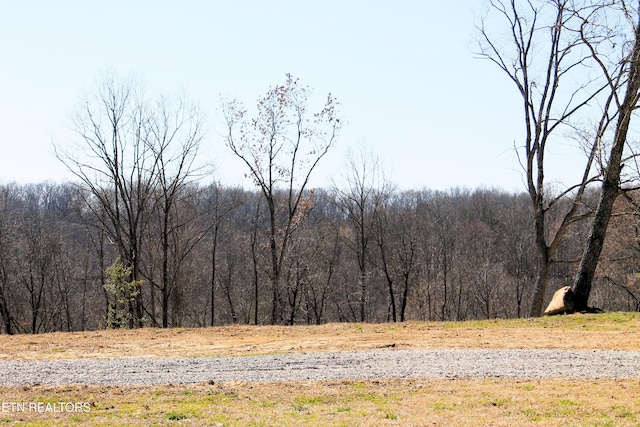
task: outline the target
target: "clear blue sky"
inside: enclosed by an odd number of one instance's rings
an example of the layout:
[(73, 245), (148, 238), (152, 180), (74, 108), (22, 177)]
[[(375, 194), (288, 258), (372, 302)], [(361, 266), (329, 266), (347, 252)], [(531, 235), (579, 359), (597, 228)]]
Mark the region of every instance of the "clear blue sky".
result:
[[(249, 185), (241, 164), (235, 161), (216, 132), (216, 112), (221, 94), (237, 98), (250, 105), (271, 86), (283, 82), (287, 72), (292, 74), (323, 96), (330, 91), (340, 100), (348, 123), (337, 146), (316, 173), (315, 185), (326, 185), (330, 176), (341, 175), (347, 150), (364, 144), (382, 159), (388, 177), (402, 188), (499, 187), (508, 190), (525, 189), (512, 144), (522, 139), (520, 104), (514, 87), (496, 67), (475, 57), (475, 26), (481, 11), (481, 0), (435, 1), (324, 0), (320, 1), (94, 0), (0, 1), (0, 182), (33, 182), (70, 179), (53, 155), (52, 140), (63, 142), (67, 117), (85, 91), (108, 69), (139, 75), (154, 91), (171, 94), (182, 88), (207, 111), (211, 130), (205, 142), (207, 159), (217, 164), (217, 178), (224, 183)], [(562, 162), (560, 151), (556, 160)]]

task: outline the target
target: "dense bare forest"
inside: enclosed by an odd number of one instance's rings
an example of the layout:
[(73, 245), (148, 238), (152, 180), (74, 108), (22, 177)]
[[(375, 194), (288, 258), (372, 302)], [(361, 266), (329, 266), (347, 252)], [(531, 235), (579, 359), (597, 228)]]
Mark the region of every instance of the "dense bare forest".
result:
[[(101, 206), (89, 192), (74, 184), (43, 184), (35, 185), (4, 184), (0, 188), (0, 314), (3, 333), (35, 333), (106, 328), (111, 305), (135, 316), (134, 299), (141, 304), (142, 319), (132, 319), (134, 325), (167, 326), (198, 327), (233, 323), (288, 324), (352, 321), (456, 320), (525, 316), (529, 307), (536, 270), (530, 203), (527, 194), (509, 194), (498, 190), (396, 191), (387, 187), (369, 188), (361, 206), (343, 191), (318, 189), (305, 193), (306, 212), (293, 231), (277, 289), (271, 277), (268, 209), (260, 193), (217, 185), (190, 185), (182, 188), (171, 211), (167, 256), (163, 257), (161, 191), (156, 189), (139, 217), (139, 293), (124, 296), (108, 284), (114, 277), (112, 266), (123, 254), (101, 218)], [(620, 197), (592, 294), (592, 305), (611, 310), (638, 310), (640, 291), (636, 286), (636, 269), (640, 252), (638, 212), (630, 198)], [(560, 248), (552, 266), (550, 292), (573, 281), (589, 223), (576, 223)], [(276, 193), (278, 221), (285, 221), (287, 193)], [(553, 216), (559, 219), (571, 203), (554, 207)], [(588, 199), (595, 203), (598, 194), (590, 194)]]
[[(249, 109), (236, 99), (220, 99), (218, 137), (241, 163), (252, 188), (234, 188), (218, 183), (200, 154), (208, 123), (198, 106), (185, 95), (149, 97), (141, 81), (109, 72), (79, 101), (69, 123), (70, 134), (54, 145), (56, 156), (76, 179), (67, 184), (3, 185), (0, 190), (0, 331), (11, 334), (98, 328), (200, 326), (234, 323), (285, 324), (354, 321), (456, 320), (540, 315), (552, 292), (571, 284), (571, 310), (639, 310), (640, 198), (639, 146), (633, 120), (640, 101), (640, 9), (627, 2), (516, 1), (488, 0), (478, 28), (480, 57), (493, 63), (516, 87), (523, 103), (523, 139), (513, 145), (523, 171), (523, 194), (513, 194), (493, 189), (399, 190), (386, 180), (376, 157), (365, 150), (350, 154), (340, 182), (328, 188), (311, 188), (311, 176), (338, 140), (345, 121), (338, 101), (330, 92), (319, 105), (310, 88), (288, 73), (283, 84), (273, 86)], [(545, 154), (568, 145), (580, 151), (566, 160), (584, 168), (575, 182), (562, 184), (549, 177)]]

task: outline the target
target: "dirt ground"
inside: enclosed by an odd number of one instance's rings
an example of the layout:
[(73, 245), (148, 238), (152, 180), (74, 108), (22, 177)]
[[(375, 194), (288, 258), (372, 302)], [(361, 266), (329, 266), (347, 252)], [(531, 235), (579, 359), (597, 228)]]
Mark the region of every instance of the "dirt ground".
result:
[(542, 318), (468, 322), (416, 322), (376, 324), (337, 323), (315, 326), (231, 326), (191, 329), (174, 328), (170, 329), (145, 328), (134, 330), (117, 330), (29, 335), (0, 336), (0, 360), (32, 360), (87, 359), (133, 357), (193, 357), (272, 354), (279, 353), (363, 350), (388, 348), (405, 349), (585, 349), (640, 350), (640, 316), (630, 313), (614, 313), (606, 315), (574, 315)]

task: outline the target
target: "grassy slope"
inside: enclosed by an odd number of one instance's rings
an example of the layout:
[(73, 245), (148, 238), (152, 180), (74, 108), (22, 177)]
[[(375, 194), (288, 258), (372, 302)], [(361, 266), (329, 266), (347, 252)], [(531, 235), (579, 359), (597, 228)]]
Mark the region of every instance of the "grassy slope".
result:
[[(640, 424), (640, 380), (579, 380), (421, 379), (404, 380), (297, 382), (264, 384), (235, 382), (231, 383), (132, 387), (72, 386), (54, 387), (33, 386), (0, 388), (0, 411), (0, 425), (214, 425), (284, 425), (340, 426), (345, 425), (583, 425), (620, 426)], [(249, 327), (239, 326), (219, 328), (128, 331), (108, 331), (30, 336), (2, 337), (0, 358), (11, 359), (16, 357), (27, 360), (90, 357), (172, 356), (232, 354), (257, 354), (298, 351), (350, 350), (387, 347), (392, 344), (397, 348), (600, 348), (640, 350), (640, 315), (632, 313), (608, 313), (603, 315), (577, 315), (527, 320), (522, 319), (450, 323), (360, 324), (286, 327)], [(13, 402), (88, 402), (91, 410), (85, 413), (16, 412), (7, 407)]]
[(330, 324), (318, 326), (233, 326), (197, 329), (157, 329), (149, 328), (126, 331), (119, 330), (31, 335), (0, 336), (0, 360), (39, 360), (95, 358), (144, 357), (195, 357), (229, 355), (266, 354), (297, 352), (361, 350), (380, 348), (451, 349), (476, 348), (528, 348), (640, 350), (640, 313), (609, 313), (597, 315), (578, 315), (525, 319), (493, 320), (465, 322), (410, 322), (394, 324)]

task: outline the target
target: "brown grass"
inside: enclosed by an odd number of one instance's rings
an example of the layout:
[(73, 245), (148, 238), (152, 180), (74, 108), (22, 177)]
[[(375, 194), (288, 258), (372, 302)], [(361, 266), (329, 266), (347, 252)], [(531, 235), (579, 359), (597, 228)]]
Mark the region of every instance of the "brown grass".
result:
[[(237, 382), (208, 384), (117, 387), (91, 386), (61, 386), (0, 387), (0, 425), (15, 426), (83, 425), (98, 426), (209, 425), (214, 426), (288, 426), (299, 425), (322, 426), (485, 426), (631, 426), (640, 425), (640, 380), (587, 380), (413, 379), (392, 380), (249, 383)], [(640, 350), (640, 314), (608, 313), (604, 315), (577, 315), (527, 320), (487, 321), (450, 323), (362, 324), (333, 324), (320, 326), (266, 327), (235, 326), (200, 329), (147, 329), (131, 331), (105, 331), (0, 337), (0, 359), (43, 360), (85, 358), (206, 356), (373, 349), (378, 348), (531, 348)], [(57, 402), (88, 403), (90, 412), (59, 413), (11, 410), (11, 404), (21, 402), (55, 406)]]
[(135, 357), (189, 357), (306, 352), (362, 350), (386, 348), (409, 349), (594, 349), (640, 350), (640, 316), (632, 313), (611, 313), (603, 315), (579, 315), (526, 319), (496, 320), (468, 322), (409, 322), (398, 324), (331, 324), (316, 326), (231, 326), (196, 329), (162, 329), (148, 328), (133, 330), (118, 330), (30, 335), (0, 336), (0, 360), (30, 360), (89, 359)]

